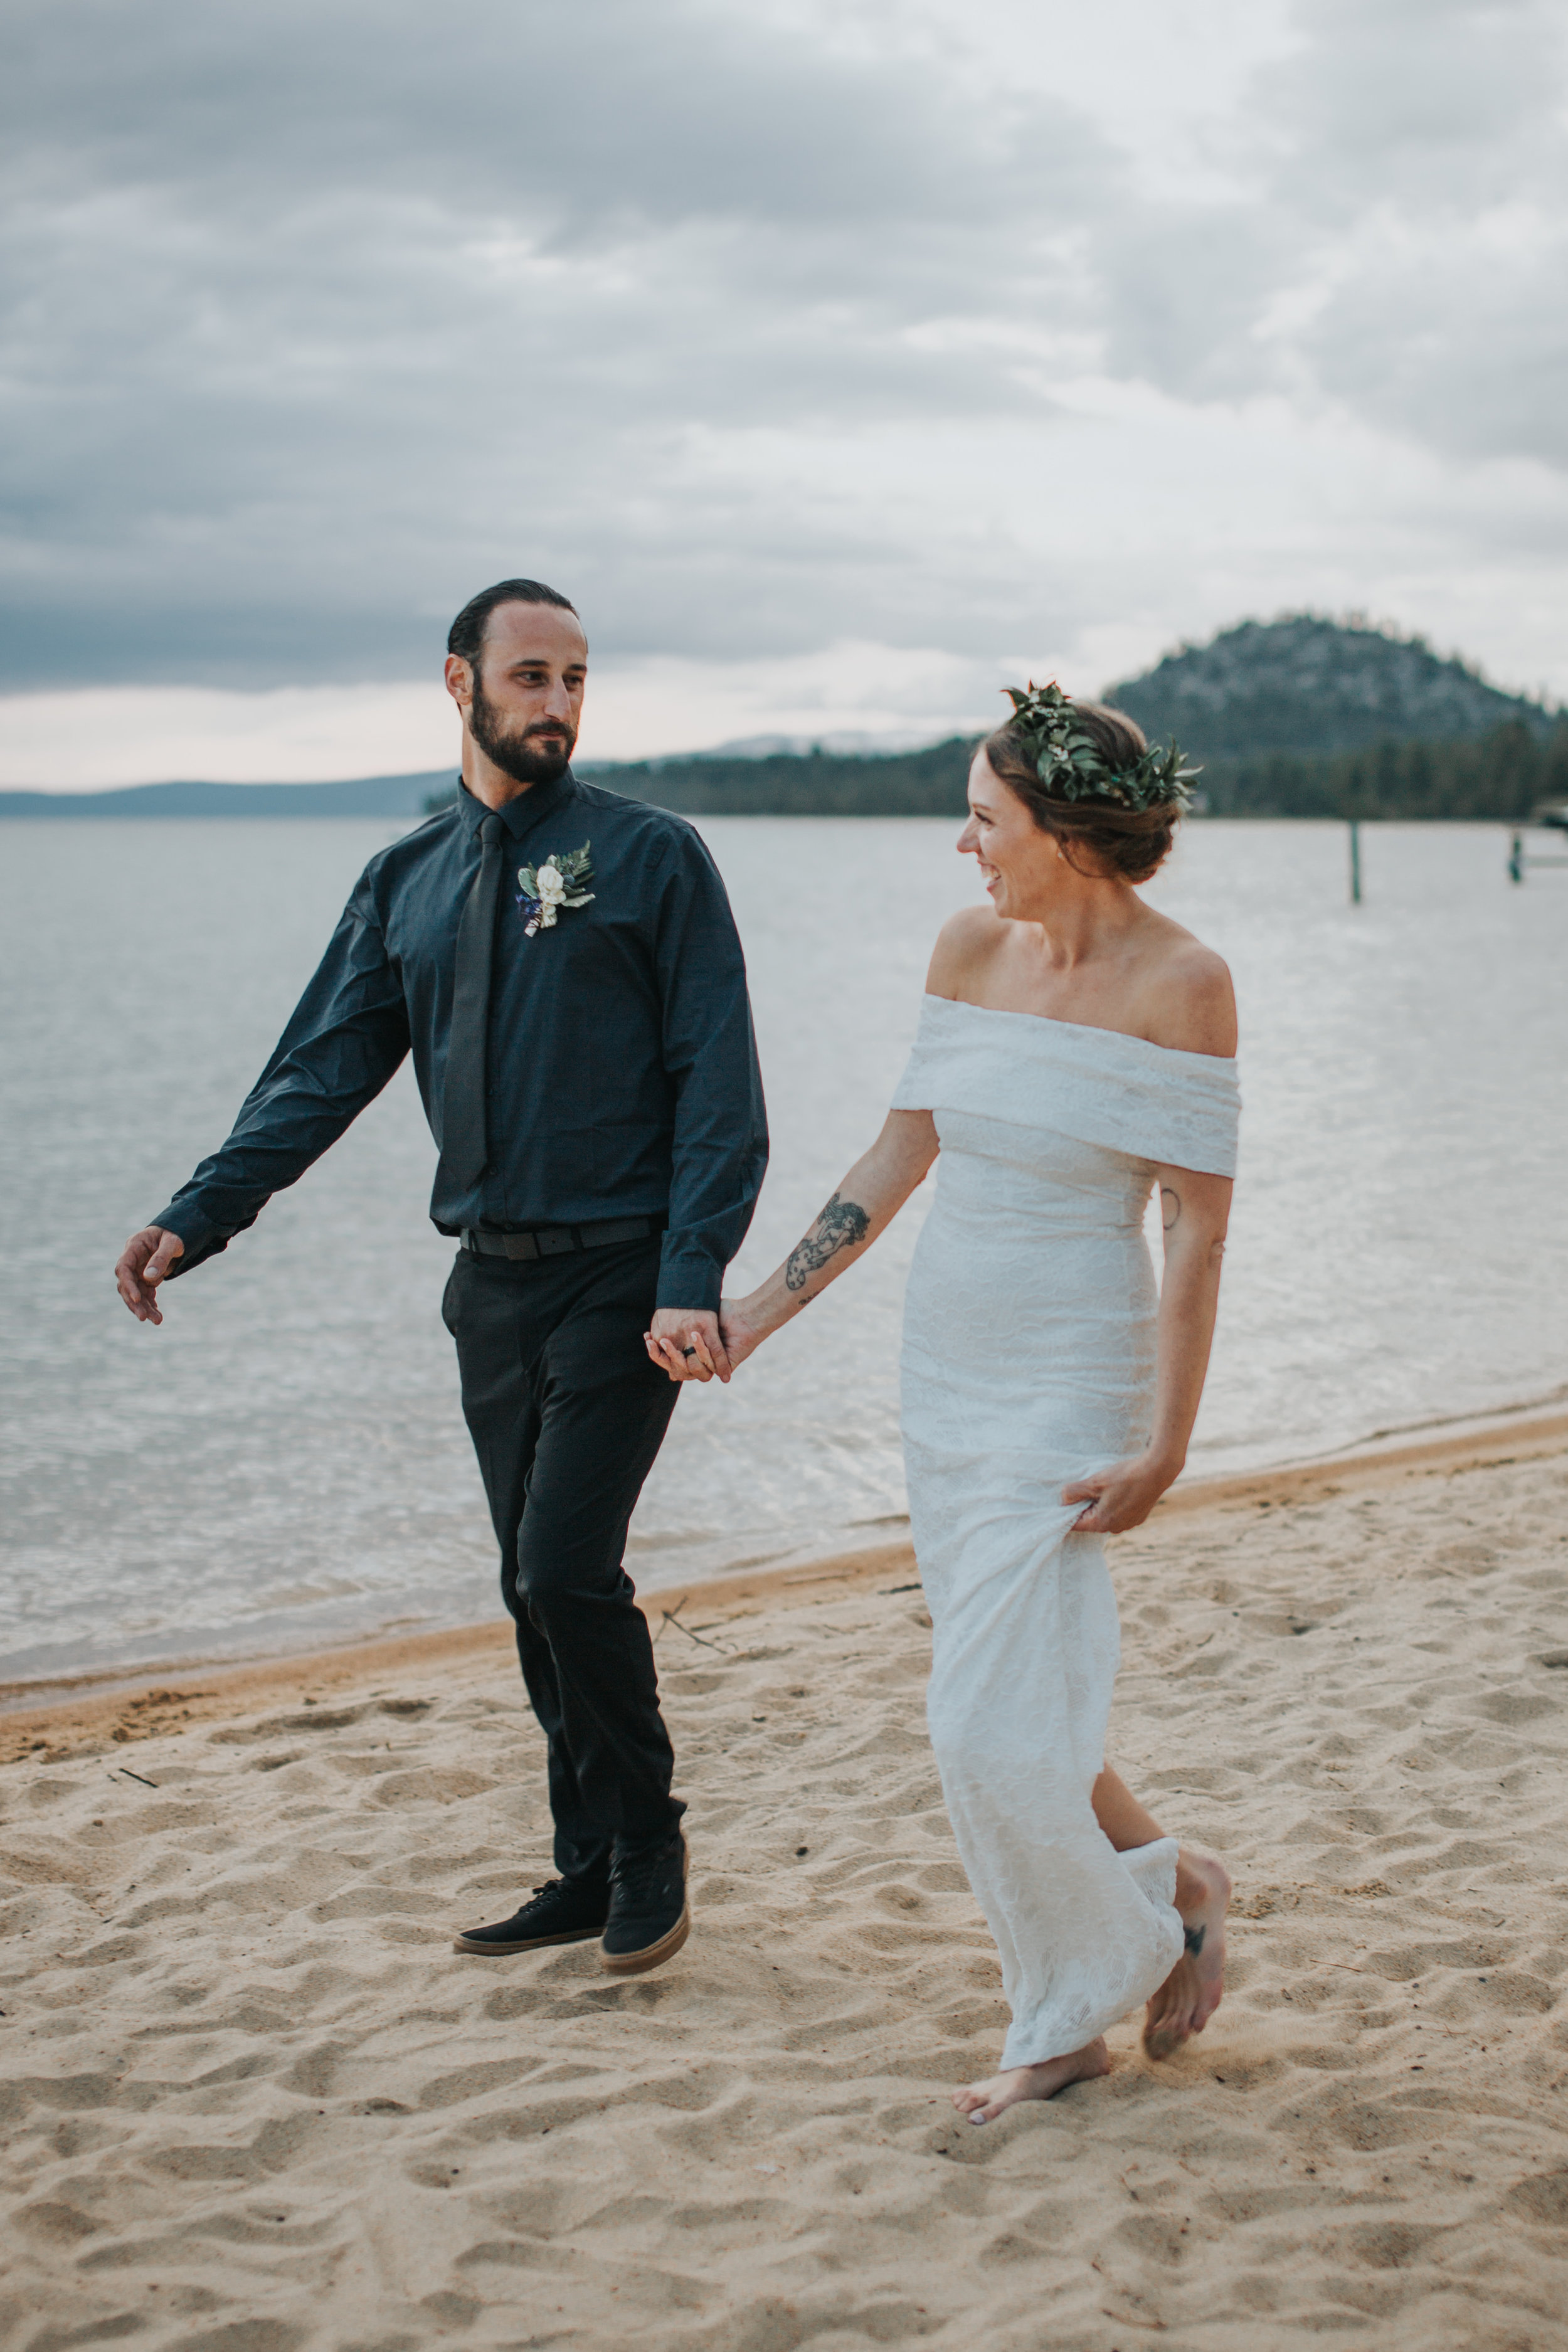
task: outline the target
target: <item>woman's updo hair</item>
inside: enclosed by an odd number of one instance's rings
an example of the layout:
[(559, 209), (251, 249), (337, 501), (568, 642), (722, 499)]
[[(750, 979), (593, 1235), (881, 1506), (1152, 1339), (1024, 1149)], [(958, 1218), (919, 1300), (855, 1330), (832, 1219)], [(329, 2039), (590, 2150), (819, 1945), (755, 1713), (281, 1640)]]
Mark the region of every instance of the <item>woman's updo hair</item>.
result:
[[(1142, 811), (1125, 809), (1101, 799), (1068, 800), (1051, 794), (1040, 778), (1033, 753), (1010, 724), (989, 735), (982, 748), (994, 774), (1028, 809), (1037, 826), (1057, 837), (1068, 862), (1082, 872), (1142, 883), (1152, 876), (1169, 854), (1182, 811), (1179, 803), (1165, 803)], [(1074, 724), (1097, 743), (1111, 771), (1131, 767), (1149, 748), (1142, 730), (1126, 714), (1091, 701), (1074, 698), (1071, 706)], [(1085, 864), (1073, 853), (1079, 846), (1088, 855)]]

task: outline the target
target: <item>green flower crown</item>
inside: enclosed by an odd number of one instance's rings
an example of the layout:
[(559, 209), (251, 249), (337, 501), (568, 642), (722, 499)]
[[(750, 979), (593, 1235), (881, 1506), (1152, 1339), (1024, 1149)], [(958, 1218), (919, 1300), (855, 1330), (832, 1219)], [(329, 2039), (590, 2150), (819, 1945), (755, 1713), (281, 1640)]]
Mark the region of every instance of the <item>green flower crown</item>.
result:
[(1009, 730), (1018, 735), (1034, 760), (1042, 783), (1050, 794), (1071, 802), (1098, 801), (1137, 813), (1168, 805), (1184, 811), (1191, 803), (1190, 784), (1202, 770), (1187, 765), (1174, 740), (1164, 751), (1151, 746), (1130, 767), (1111, 769), (1099, 743), (1075, 719), (1073, 704), (1054, 681), (1038, 689), (1031, 682), (1026, 693), (1009, 687), (1004, 689), (1015, 706)]

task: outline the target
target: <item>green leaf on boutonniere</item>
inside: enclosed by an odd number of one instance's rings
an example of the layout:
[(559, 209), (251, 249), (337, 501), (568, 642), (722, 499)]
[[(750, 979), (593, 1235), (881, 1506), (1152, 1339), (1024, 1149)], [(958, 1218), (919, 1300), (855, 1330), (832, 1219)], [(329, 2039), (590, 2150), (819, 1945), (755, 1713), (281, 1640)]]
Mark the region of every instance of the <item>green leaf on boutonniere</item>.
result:
[(591, 905), (595, 895), (583, 887), (592, 878), (591, 845), (585, 842), (579, 850), (567, 853), (552, 853), (536, 866), (519, 867), (520, 896), (517, 902), (524, 917), (526, 936), (531, 937), (539, 930), (554, 927), (560, 910)]

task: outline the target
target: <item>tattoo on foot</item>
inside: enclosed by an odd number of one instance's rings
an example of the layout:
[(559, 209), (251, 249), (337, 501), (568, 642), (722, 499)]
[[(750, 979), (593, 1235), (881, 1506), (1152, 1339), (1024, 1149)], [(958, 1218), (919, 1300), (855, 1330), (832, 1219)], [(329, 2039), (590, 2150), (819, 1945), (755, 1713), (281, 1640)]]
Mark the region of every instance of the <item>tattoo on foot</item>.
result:
[(1205, 1939), (1206, 1926), (1200, 1926), (1195, 1928), (1187, 1926), (1183, 1931), (1186, 1952), (1194, 1957), (1201, 1953)]
[(863, 1208), (835, 1192), (809, 1232), (791, 1253), (785, 1266), (785, 1286), (792, 1291), (801, 1290), (812, 1274), (826, 1264), (841, 1249), (857, 1247), (866, 1237), (870, 1219)]

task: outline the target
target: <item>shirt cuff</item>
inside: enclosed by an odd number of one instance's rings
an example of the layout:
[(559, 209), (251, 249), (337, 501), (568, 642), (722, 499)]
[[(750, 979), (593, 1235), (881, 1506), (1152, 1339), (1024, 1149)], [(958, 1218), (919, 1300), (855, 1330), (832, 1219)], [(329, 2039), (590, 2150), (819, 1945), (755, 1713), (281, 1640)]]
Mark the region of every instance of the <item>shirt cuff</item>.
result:
[(716, 1313), (720, 1303), (723, 1269), (701, 1246), (677, 1235), (667, 1234), (663, 1246), (656, 1301), (656, 1307)]
[(193, 1202), (168, 1204), (148, 1223), (177, 1235), (184, 1245), (182, 1254), (172, 1263), (167, 1279), (175, 1279), (226, 1248), (231, 1236), (214, 1225)]

